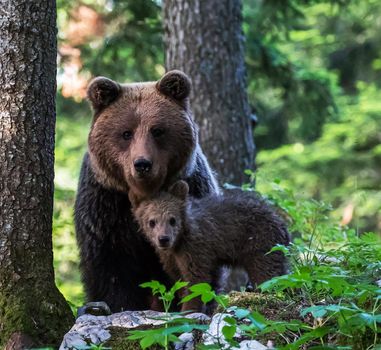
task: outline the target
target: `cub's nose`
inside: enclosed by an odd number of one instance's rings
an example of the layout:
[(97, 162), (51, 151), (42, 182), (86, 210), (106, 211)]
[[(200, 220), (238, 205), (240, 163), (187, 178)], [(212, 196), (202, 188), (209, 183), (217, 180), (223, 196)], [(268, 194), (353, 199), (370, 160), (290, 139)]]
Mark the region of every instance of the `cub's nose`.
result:
[(160, 247), (168, 247), (170, 242), (170, 237), (168, 236), (161, 236), (158, 238)]
[(140, 174), (149, 173), (152, 167), (152, 162), (148, 160), (143, 158), (138, 158), (134, 163), (134, 167), (136, 171)]

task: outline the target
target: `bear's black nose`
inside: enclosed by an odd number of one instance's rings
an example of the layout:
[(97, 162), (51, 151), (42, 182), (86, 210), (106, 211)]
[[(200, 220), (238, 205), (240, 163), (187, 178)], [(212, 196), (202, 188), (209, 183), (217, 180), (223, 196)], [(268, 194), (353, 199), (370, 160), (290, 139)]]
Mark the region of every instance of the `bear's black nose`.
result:
[(140, 174), (148, 173), (151, 170), (152, 166), (152, 162), (148, 160), (143, 158), (138, 158), (134, 163), (135, 170)]
[(168, 236), (161, 236), (157, 239), (159, 240), (159, 245), (162, 247), (168, 247), (168, 246), (170, 242), (170, 237)]

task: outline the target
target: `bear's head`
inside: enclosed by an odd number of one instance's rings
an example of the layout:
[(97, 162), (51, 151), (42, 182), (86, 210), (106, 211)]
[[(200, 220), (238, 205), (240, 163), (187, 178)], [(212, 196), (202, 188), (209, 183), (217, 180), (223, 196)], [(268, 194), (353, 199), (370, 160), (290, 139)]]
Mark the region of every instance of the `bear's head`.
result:
[(131, 198), (131, 192), (130, 197), (134, 207), (133, 212), (136, 220), (148, 239), (157, 249), (162, 250), (170, 249), (174, 247), (183, 231), (186, 219), (187, 197), (189, 190), (188, 184), (184, 181), (180, 180), (171, 185), (167, 192), (161, 192), (152, 198), (139, 201), (135, 198)]
[(95, 78), (88, 87), (88, 96), (94, 111), (94, 116), (89, 138), (89, 152), (91, 165), (97, 179), (101, 183), (106, 187), (126, 192), (133, 188), (135, 195), (145, 197), (150, 196), (164, 186), (169, 185), (180, 171), (185, 168), (193, 153), (197, 143), (197, 128), (193, 120), (188, 98), (191, 87), (190, 79), (182, 72), (174, 70), (167, 73), (157, 82), (121, 84), (104, 77)]

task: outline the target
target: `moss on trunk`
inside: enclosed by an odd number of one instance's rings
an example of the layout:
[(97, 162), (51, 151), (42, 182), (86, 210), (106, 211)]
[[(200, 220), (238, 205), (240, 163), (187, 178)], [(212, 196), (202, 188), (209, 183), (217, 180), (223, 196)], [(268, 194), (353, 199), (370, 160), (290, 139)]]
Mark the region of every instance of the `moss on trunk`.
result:
[(25, 286), (20, 288), (0, 292), (0, 326), (1, 330), (0, 343), (0, 348), (8, 348), (13, 350), (22, 349), (26, 347), (49, 346), (57, 347), (60, 343), (64, 335), (70, 328), (74, 321), (70, 308), (61, 294), (55, 286), (41, 285), (35, 288), (30, 284), (25, 282)]

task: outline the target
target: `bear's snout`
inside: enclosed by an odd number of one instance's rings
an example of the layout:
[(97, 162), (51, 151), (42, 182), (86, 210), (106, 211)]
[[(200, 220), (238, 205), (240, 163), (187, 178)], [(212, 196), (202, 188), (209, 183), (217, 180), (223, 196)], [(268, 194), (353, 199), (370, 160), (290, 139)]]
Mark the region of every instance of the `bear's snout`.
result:
[(138, 159), (134, 161), (134, 167), (138, 174), (140, 175), (144, 175), (150, 172), (152, 168), (152, 161), (148, 160), (144, 158), (138, 158)]
[(159, 236), (158, 241), (159, 241), (159, 245), (161, 248), (165, 248), (169, 247), (170, 243), (170, 236), (166, 235), (162, 235), (164, 236)]

